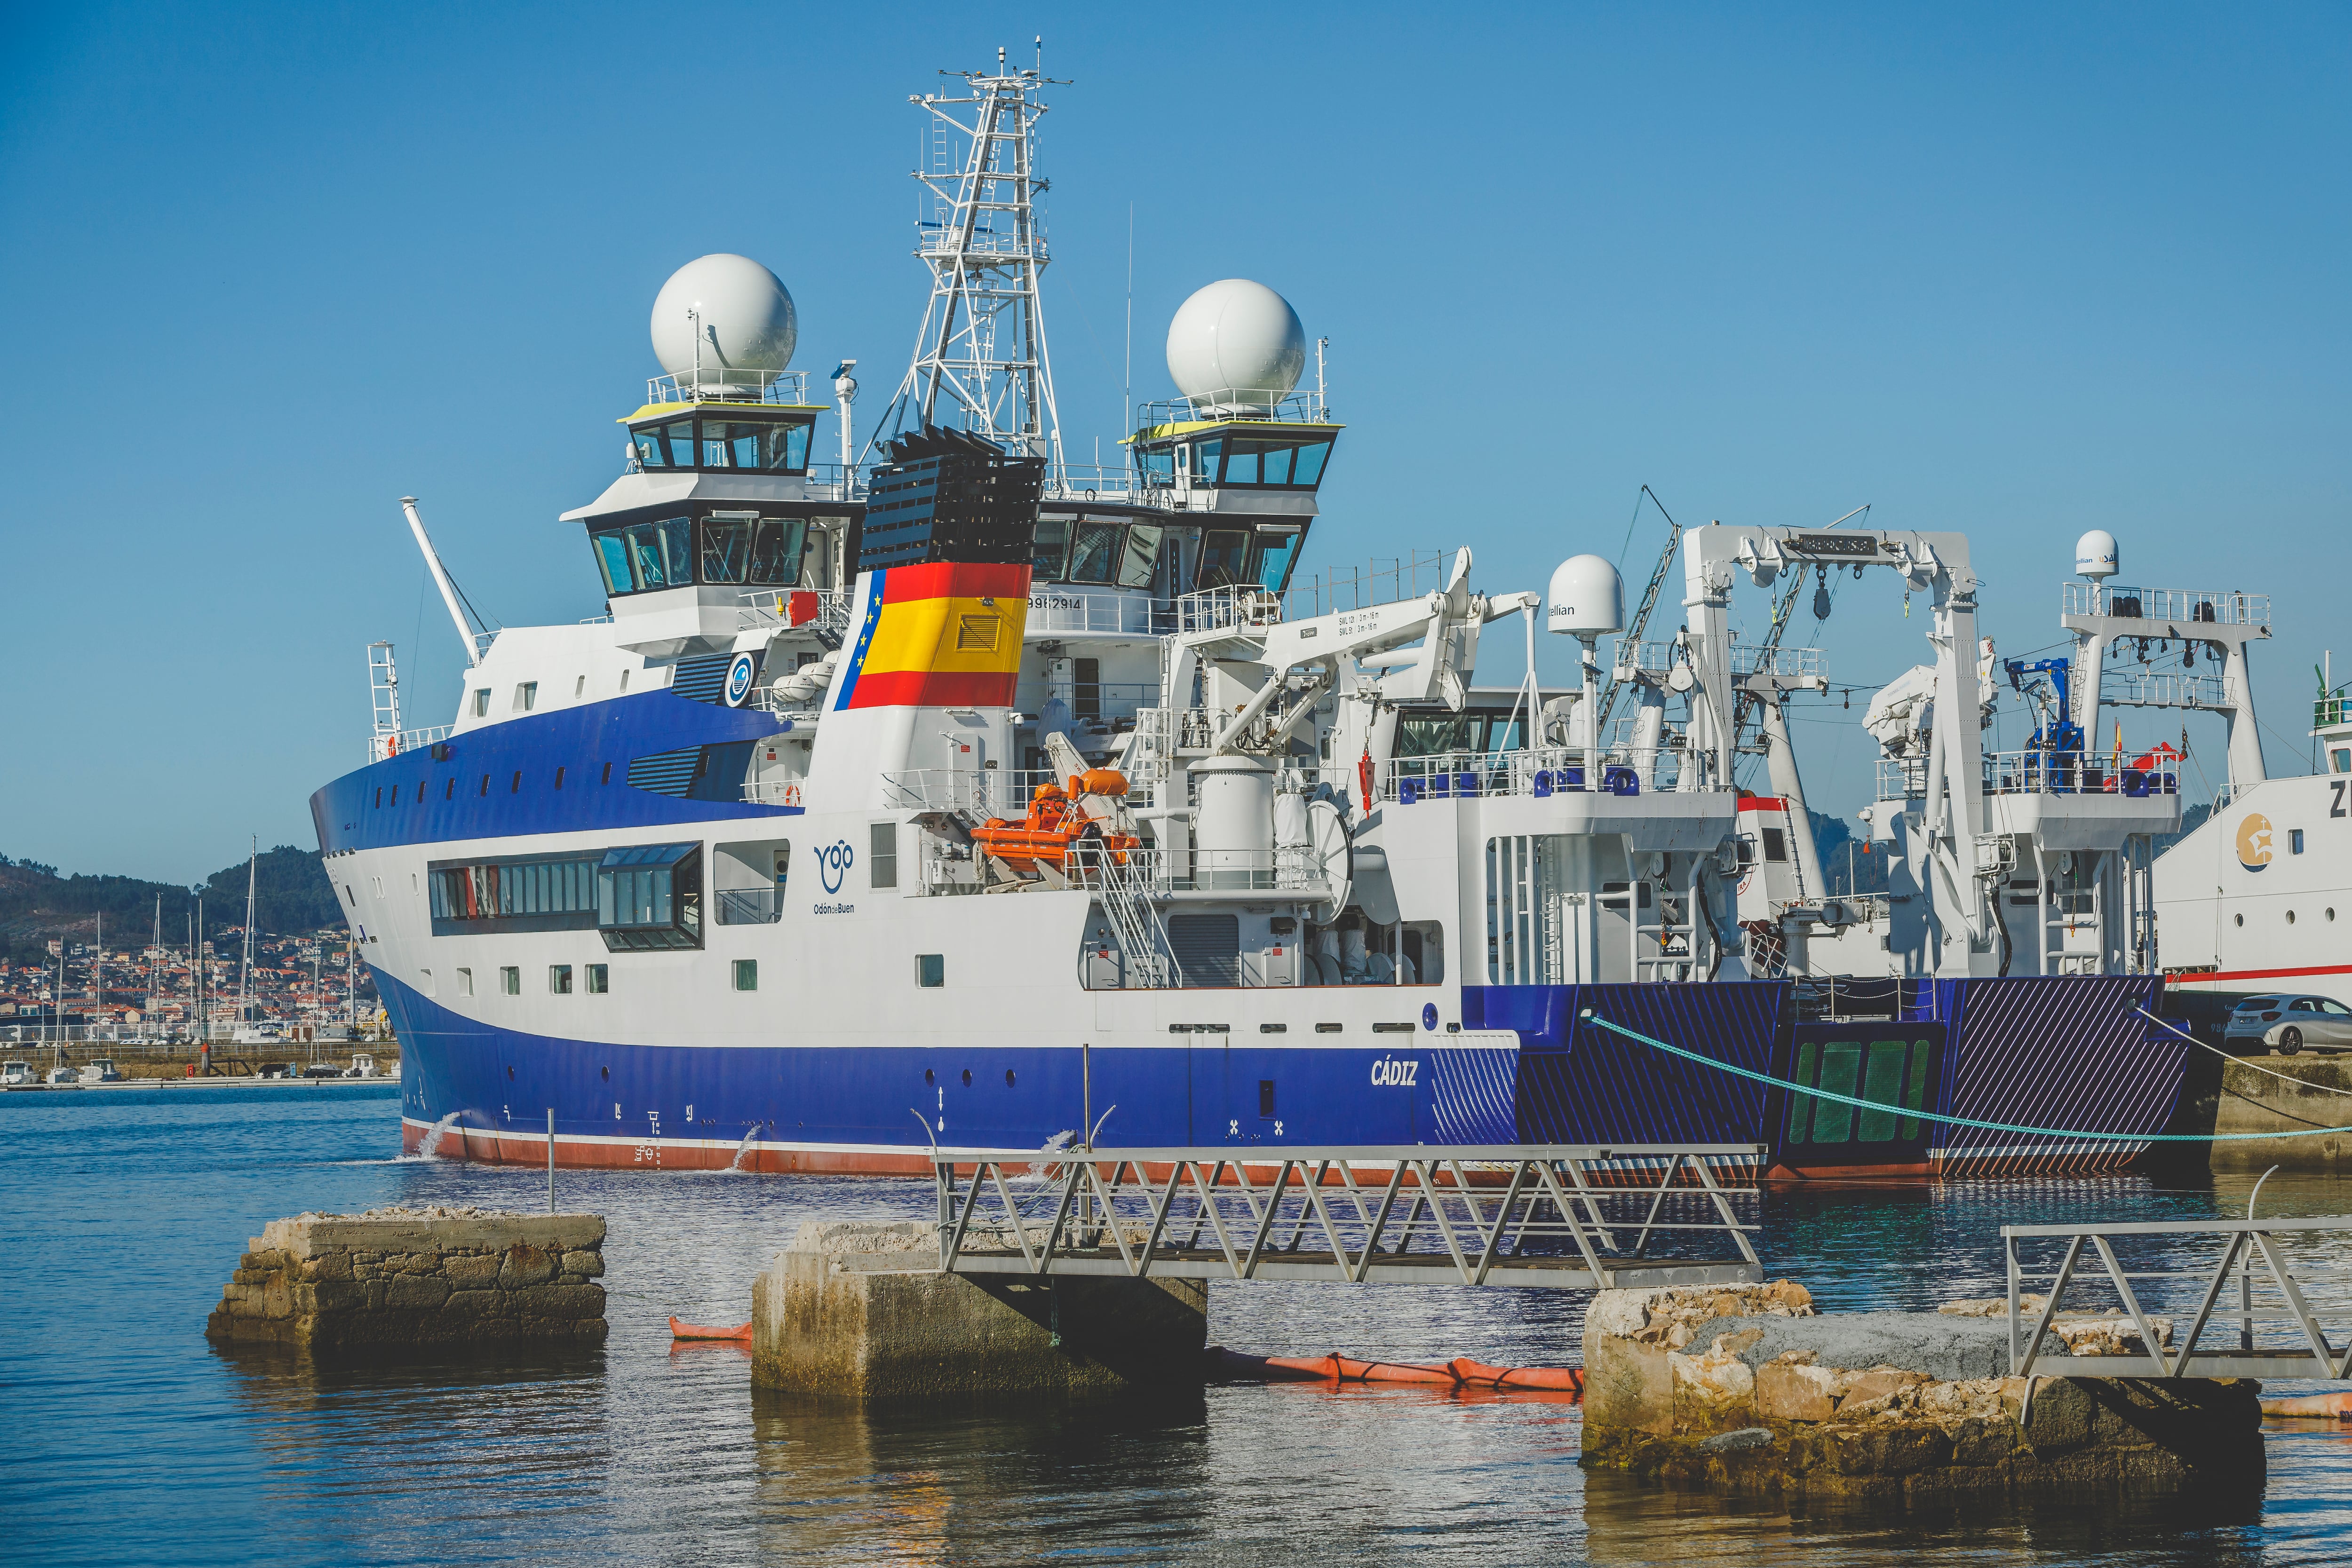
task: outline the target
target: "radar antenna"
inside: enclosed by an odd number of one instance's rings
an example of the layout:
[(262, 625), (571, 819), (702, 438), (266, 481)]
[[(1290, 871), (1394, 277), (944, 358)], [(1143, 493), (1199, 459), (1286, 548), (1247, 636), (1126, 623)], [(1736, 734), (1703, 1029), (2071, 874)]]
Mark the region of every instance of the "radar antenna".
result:
[(1033, 69), (1008, 71), (1001, 47), (995, 72), (942, 72), (966, 80), (971, 96), (909, 95), (932, 117), (926, 140), (928, 167), (912, 172), (930, 194), (929, 216), (919, 220), (917, 256), (931, 270), (932, 288), (908, 369), (868, 444), (870, 455), (891, 434), (951, 422), (940, 406), (943, 393), (961, 428), (1024, 455), (1045, 459), (1048, 487), (1062, 486), (1066, 474), (1039, 292), (1040, 276), (1049, 258), (1037, 202), (1051, 184), (1035, 174), (1036, 124), (1048, 107), (1038, 97), (1045, 85), (1066, 85)]

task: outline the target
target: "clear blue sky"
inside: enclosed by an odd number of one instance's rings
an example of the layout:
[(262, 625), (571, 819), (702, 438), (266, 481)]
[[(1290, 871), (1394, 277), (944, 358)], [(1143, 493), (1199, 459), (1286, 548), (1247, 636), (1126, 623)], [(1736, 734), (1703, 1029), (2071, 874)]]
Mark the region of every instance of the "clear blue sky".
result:
[[(578, 620), (602, 608), (586, 549), (556, 517), (607, 484), (646, 373), (650, 299), (674, 267), (715, 249), (765, 260), (797, 297), (803, 369), (856, 355), (877, 411), (911, 344), (924, 283), (910, 249), (919, 92), (1044, 32), (1055, 91), (1041, 158), (1054, 183), (1046, 306), (1072, 457), (1117, 438), (1128, 223), (1133, 204), (1137, 396), (1165, 395), (1164, 322), (1191, 288), (1235, 274), (1276, 286), (1332, 345), (1333, 402), (1348, 424), (1306, 566), (1470, 543), (1486, 589), (1533, 587), (1567, 553), (1620, 553), (1643, 482), (1685, 522), (1822, 523), (1867, 500), (1880, 526), (1967, 529), (2004, 653), (2052, 643), (2073, 539), (2095, 525), (2123, 539), (2126, 581), (2269, 591), (2281, 632), (2259, 660), (2273, 768), (2302, 770), (2311, 672), (2342, 612), (2347, 517), (2347, 237), (2352, 13), (2332, 7), (1307, 7), (89, 6), (18, 10), (0, 72), (0, 283), (11, 371), (0, 384), (14, 465), (0, 502), (10, 565), (0, 621), (0, 851), (79, 869), (194, 879), (262, 841), (311, 844), (309, 792), (362, 761), (369, 641), (398, 643), (414, 723), (454, 711), (459, 653), (396, 510), (413, 492), (474, 602), (506, 623)], [(1835, 680), (1876, 684), (1928, 654), (1886, 578), (1848, 585), (1821, 638)], [(1871, 748), (1856, 726), (1800, 725), (1817, 803), (1843, 813), (1865, 800)], [(1648, 517), (1625, 559), (1638, 584), (1659, 539)], [(1505, 635), (1481, 678), (1515, 678), (1518, 638)], [(2218, 780), (2219, 727), (2191, 732)]]

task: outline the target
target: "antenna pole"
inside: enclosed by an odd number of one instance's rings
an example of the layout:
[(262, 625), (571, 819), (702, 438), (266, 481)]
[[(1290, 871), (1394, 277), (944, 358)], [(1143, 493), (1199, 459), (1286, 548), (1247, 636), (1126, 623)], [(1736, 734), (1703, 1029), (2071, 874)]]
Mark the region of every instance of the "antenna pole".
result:
[(1132, 420), (1132, 321), (1134, 241), (1134, 205), (1130, 201), (1128, 229), (1128, 257), (1123, 370), (1123, 404), (1120, 428), (1124, 436), (1134, 434)]
[(470, 669), (478, 663), (475, 635), (460, 608), (455, 589), (422, 523), (415, 497), (401, 497), (401, 504), (414, 537), (424, 557), (466, 651), (467, 665)]

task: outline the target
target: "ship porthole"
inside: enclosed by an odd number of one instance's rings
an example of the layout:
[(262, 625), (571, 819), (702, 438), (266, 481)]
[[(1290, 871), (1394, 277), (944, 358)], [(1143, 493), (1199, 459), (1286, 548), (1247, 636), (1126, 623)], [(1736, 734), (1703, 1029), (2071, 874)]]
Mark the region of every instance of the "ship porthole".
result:
[(972, 1075), (970, 1069), (962, 1070), (961, 1082), (966, 1086), (970, 1086), (972, 1081)]
[(2244, 925), (2244, 917), (2242, 914), (2239, 914), (2233, 917), (2235, 925), (2241, 927)]
[(600, 1070), (600, 1076), (603, 1081), (609, 1081), (610, 1075), (610, 1071), (609, 1067), (604, 1067)]
[(1013, 1087), (1015, 1083), (1015, 1075), (1013, 1070), (1008, 1069), (1005, 1073), (1005, 1081), (1007, 1087)]
[(2292, 925), (2295, 923), (2296, 916), (2294, 912), (2291, 909), (2286, 912), (2285, 915), (2286, 923)]
[(2325, 915), (2326, 919), (2332, 922), (2336, 917), (2336, 913), (2333, 907), (2329, 907), (2325, 910)]
[(924, 1072), (924, 1081), (928, 1085), (936, 1082), (935, 1071), (927, 1068)]
[(510, 1082), (514, 1081), (515, 1077), (515, 1069), (509, 1064), (506, 1069), (506, 1075)]

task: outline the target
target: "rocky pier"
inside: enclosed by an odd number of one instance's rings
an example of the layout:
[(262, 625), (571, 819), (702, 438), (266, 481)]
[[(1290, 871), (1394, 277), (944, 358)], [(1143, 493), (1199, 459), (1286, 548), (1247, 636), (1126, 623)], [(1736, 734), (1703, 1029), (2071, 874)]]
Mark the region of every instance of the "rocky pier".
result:
[(250, 1242), (205, 1329), (215, 1342), (311, 1348), (529, 1342), (599, 1345), (605, 1338), (603, 1245), (606, 1228), (602, 1216), (500, 1213), (469, 1208), (378, 1209), (357, 1215), (307, 1214), (271, 1222)]
[[(1584, 1465), (1668, 1485), (1813, 1503), (1910, 1504), (1982, 1495), (2067, 1495), (2261, 1490), (2264, 1476), (2258, 1384), (2246, 1380), (2009, 1377), (2005, 1302), (1961, 1302), (1935, 1312), (1816, 1313), (1803, 1286), (1782, 1281), (1773, 1285), (1599, 1292), (1587, 1317)], [(2062, 1316), (2053, 1327), (2073, 1355), (2142, 1354), (2136, 1330), (2117, 1317)]]

